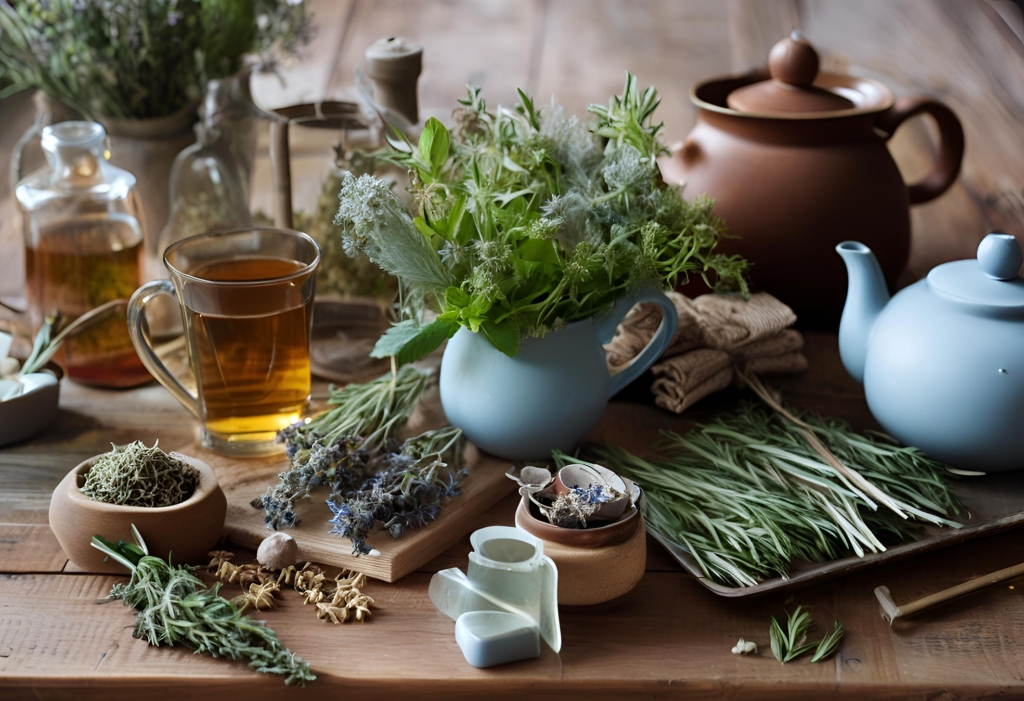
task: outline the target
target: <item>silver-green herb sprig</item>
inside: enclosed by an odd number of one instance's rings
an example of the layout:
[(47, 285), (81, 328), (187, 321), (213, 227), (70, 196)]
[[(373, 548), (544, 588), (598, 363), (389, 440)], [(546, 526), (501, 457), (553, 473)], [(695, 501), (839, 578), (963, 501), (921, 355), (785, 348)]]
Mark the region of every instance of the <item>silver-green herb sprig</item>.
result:
[(132, 635), (154, 646), (181, 644), (190, 649), (217, 657), (246, 660), (251, 668), (258, 672), (283, 676), (286, 685), (302, 685), (316, 678), (307, 662), (284, 647), (273, 630), (241, 613), (231, 602), (219, 595), (219, 584), (209, 589), (195, 574), (195, 567), (173, 566), (163, 559), (149, 555), (144, 541), (133, 524), (135, 544), (120, 542), (115, 545), (98, 534), (92, 538), (92, 546), (126, 567), (132, 573), (128, 583), (114, 585), (109, 598), (122, 601), (139, 612)]
[(657, 458), (647, 460), (615, 446), (588, 446), (583, 456), (634, 480), (643, 487), (646, 501), (645, 518), (650, 528), (690, 552), (707, 578), (731, 586), (751, 586), (771, 576), (787, 576), (793, 561), (822, 562), (850, 554), (885, 551), (886, 544), (915, 538), (923, 523), (958, 528), (960, 524), (947, 518), (963, 511), (944, 466), (913, 448), (902, 447), (880, 434), (855, 432), (846, 424), (812, 414), (795, 412), (842, 463), (883, 492), (906, 515), (906, 519), (880, 505), (818, 454), (803, 436), (761, 403), (745, 403), (684, 435), (666, 433)]
[(197, 469), (180, 459), (166, 453), (156, 445), (148, 447), (139, 440), (124, 446), (112, 445), (112, 450), (98, 457), (85, 475), (85, 482), (80, 491), (93, 500), (116, 505), (153, 508), (172, 506), (183, 502), (192, 496), (199, 481), (199, 473)]

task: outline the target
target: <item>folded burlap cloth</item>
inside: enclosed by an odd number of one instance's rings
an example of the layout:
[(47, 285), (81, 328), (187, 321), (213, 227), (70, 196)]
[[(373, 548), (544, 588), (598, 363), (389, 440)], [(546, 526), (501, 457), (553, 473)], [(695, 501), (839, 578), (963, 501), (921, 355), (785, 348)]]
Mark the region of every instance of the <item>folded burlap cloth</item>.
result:
[[(678, 414), (707, 395), (726, 387), (736, 379), (737, 368), (754, 373), (794, 373), (806, 370), (808, 363), (802, 353), (803, 339), (800, 333), (789, 328), (797, 318), (788, 306), (767, 293), (753, 293), (747, 301), (736, 295), (710, 294), (691, 299), (674, 292), (668, 292), (678, 312), (678, 328), (668, 348), (652, 369), (655, 379), (652, 389), (657, 404)], [(661, 310), (656, 304), (644, 304), (634, 309), (619, 328), (614, 339), (606, 348), (607, 363), (613, 372), (627, 364), (647, 345), (661, 321)]]

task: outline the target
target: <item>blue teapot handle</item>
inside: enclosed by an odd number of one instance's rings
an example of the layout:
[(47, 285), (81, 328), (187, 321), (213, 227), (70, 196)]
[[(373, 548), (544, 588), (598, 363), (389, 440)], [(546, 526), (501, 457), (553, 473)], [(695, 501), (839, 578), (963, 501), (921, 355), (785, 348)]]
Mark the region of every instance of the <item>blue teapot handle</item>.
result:
[(662, 354), (667, 348), (675, 333), (678, 321), (675, 305), (665, 294), (652, 285), (645, 285), (634, 295), (618, 300), (608, 313), (595, 321), (595, 328), (598, 338), (602, 345), (609, 343), (612, 339), (618, 326), (636, 303), (648, 301), (659, 304), (663, 311), (663, 319), (648, 345), (626, 366), (610, 378), (609, 398), (615, 395), (648, 369)]

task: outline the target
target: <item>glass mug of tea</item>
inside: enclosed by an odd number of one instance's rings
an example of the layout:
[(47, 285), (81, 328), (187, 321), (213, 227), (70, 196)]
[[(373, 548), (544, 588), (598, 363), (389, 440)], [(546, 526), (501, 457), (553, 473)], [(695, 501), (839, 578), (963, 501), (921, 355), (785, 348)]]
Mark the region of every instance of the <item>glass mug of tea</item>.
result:
[[(251, 228), (203, 234), (178, 241), (166, 249), (163, 258), (172, 280), (157, 280), (141, 286), (131, 298), (128, 311), (129, 330), (138, 354), (152, 375), (200, 421), (203, 445), (223, 454), (239, 456), (265, 455), (282, 450), (275, 442), (277, 431), (301, 419), (309, 400), (311, 380), (309, 353), (316, 271), (321, 256), (318, 246), (308, 235), (295, 231), (265, 228)], [(145, 305), (160, 294), (176, 298), (180, 305), (189, 360), (196, 384), (196, 395), (188, 391), (178, 378), (169, 372), (155, 352), (145, 321)]]

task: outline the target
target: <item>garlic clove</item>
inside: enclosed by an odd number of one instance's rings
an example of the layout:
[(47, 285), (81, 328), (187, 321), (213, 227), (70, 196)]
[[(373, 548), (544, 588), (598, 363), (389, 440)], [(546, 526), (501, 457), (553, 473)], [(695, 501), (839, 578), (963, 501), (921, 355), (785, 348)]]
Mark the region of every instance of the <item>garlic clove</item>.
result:
[(21, 366), (18, 359), (11, 357), (4, 357), (0, 356), (0, 378), (5, 379), (12, 379), (19, 373)]
[(262, 541), (257, 552), (257, 559), (260, 565), (275, 571), (282, 570), (289, 566), (294, 565), (298, 557), (298, 545), (291, 535), (281, 532), (275, 532)]

